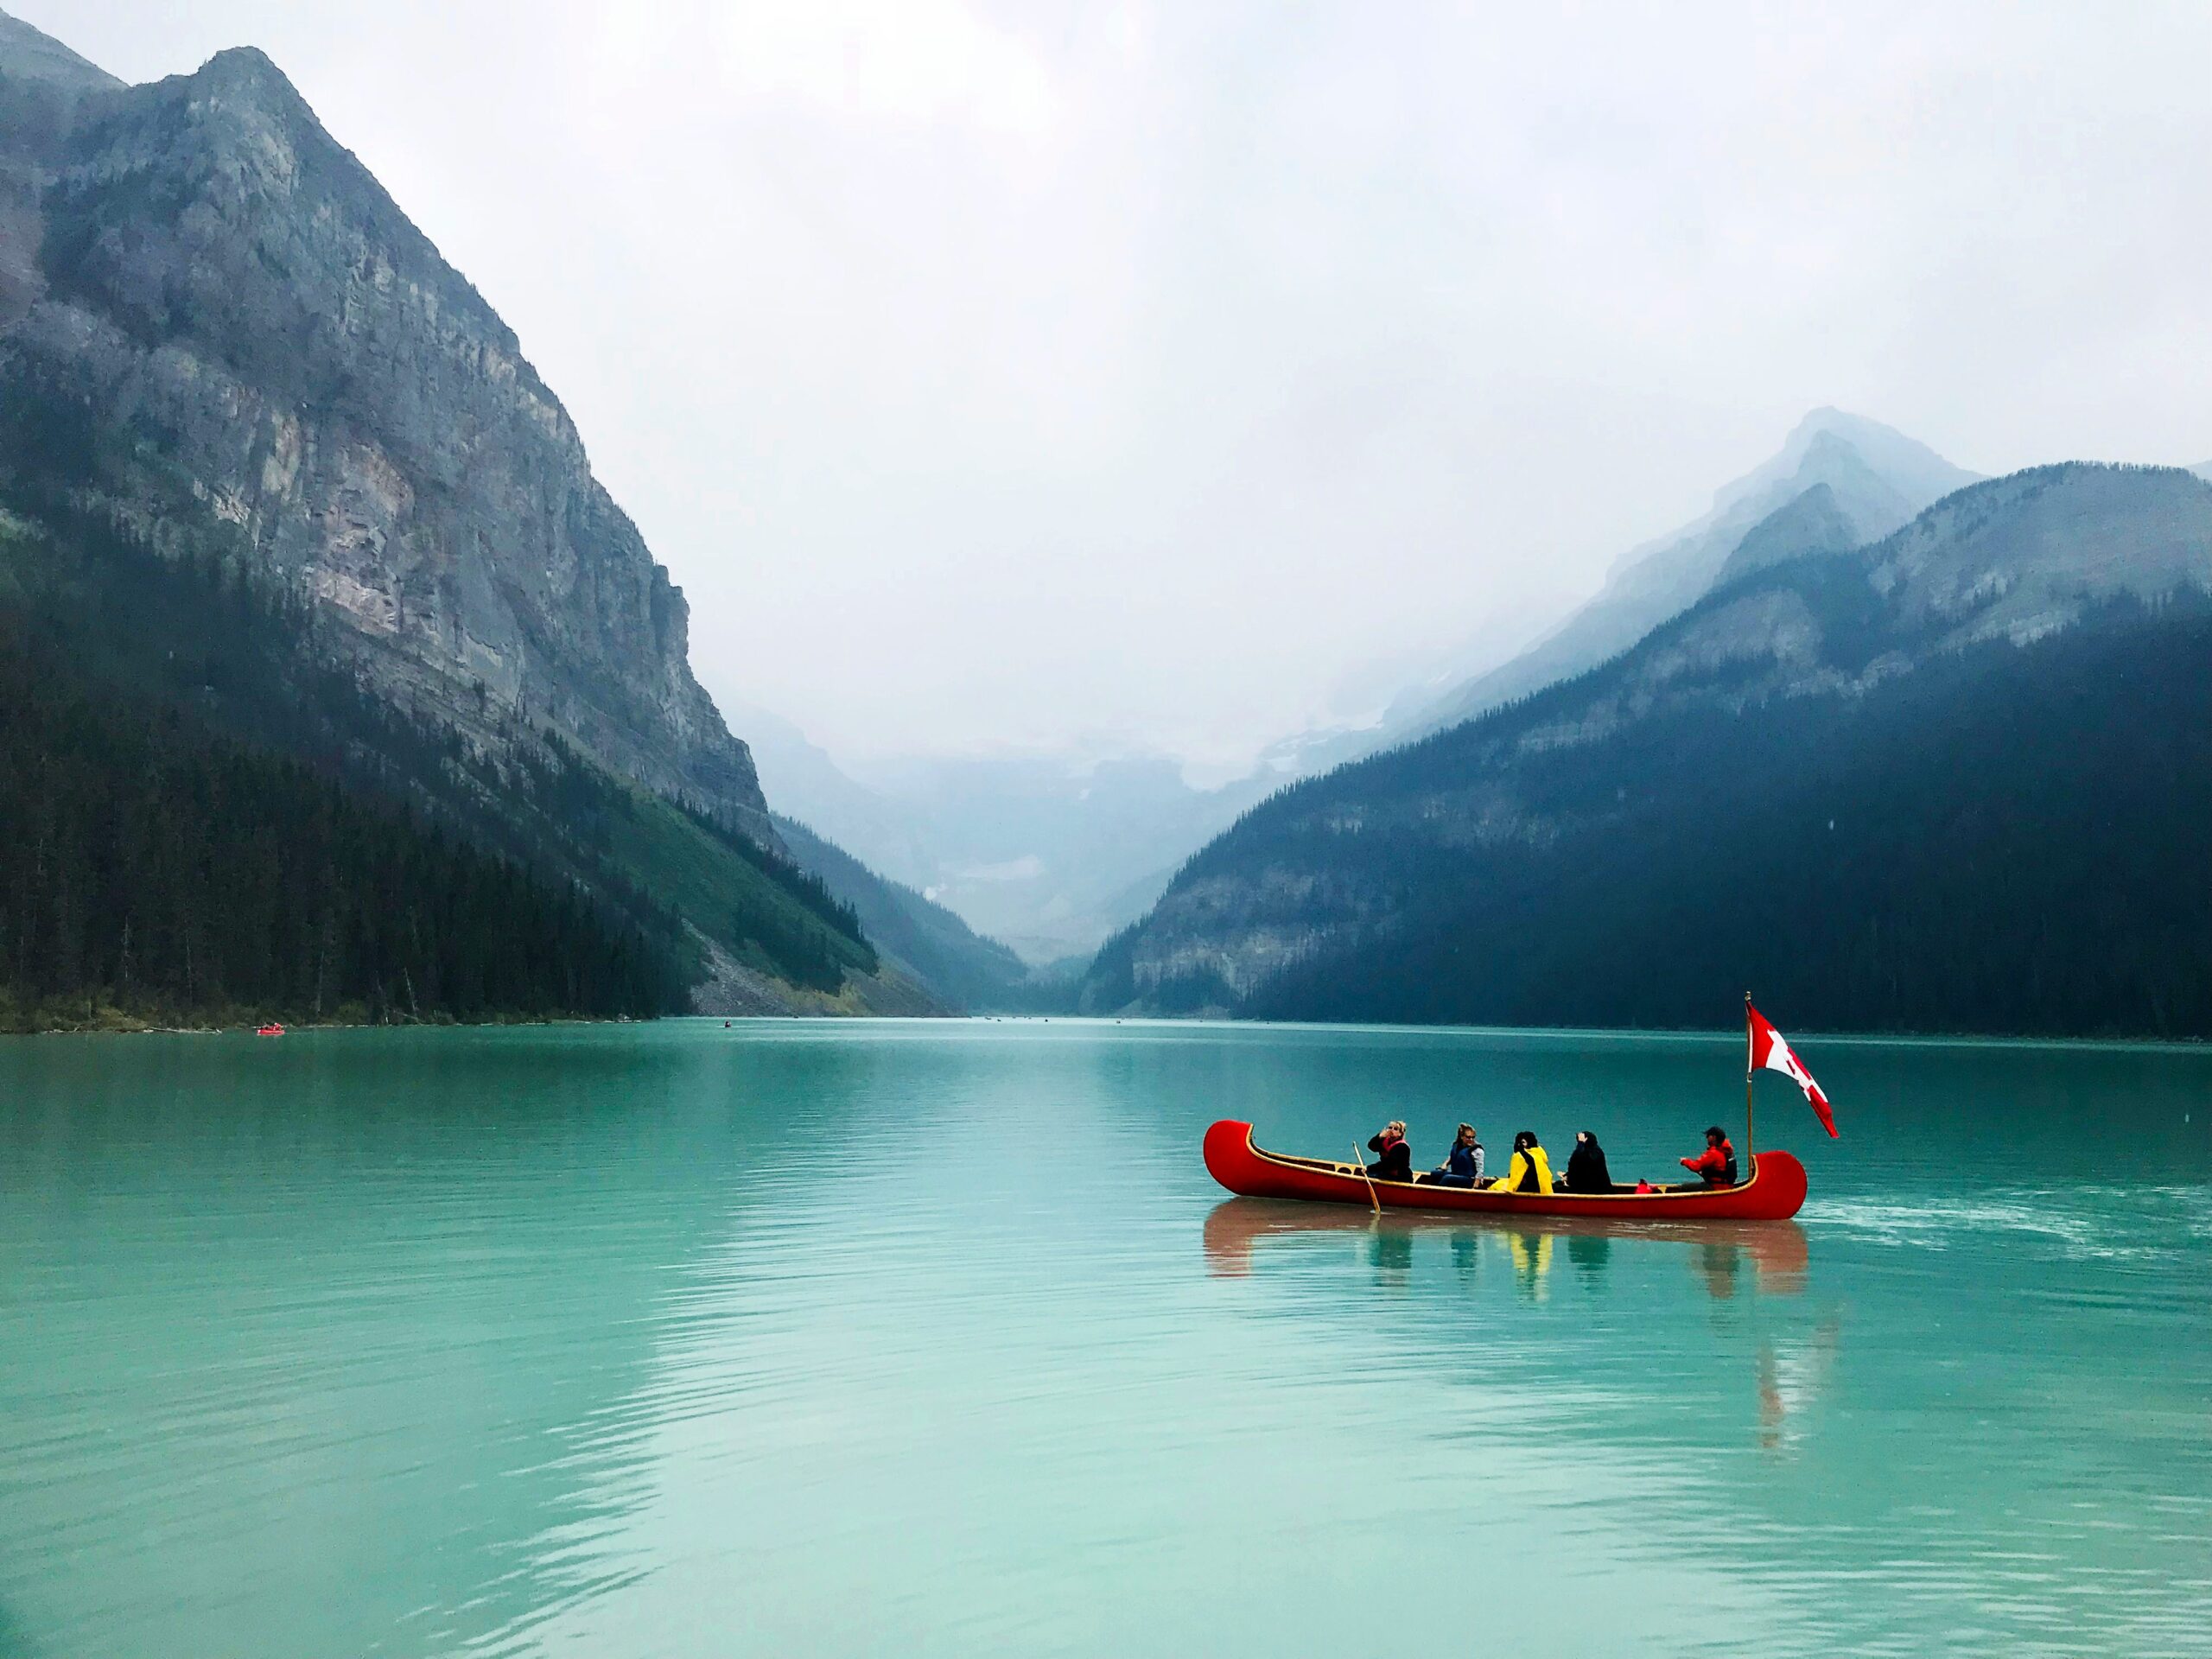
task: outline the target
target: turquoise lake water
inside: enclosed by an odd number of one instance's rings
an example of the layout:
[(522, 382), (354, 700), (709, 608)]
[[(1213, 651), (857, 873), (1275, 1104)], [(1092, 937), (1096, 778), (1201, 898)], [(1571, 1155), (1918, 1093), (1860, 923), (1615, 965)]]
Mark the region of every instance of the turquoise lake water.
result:
[(682, 1022), (645, 1027), (0, 1040), (0, 1656), (1123, 1654), (1361, 1655), (1424, 1646), (1529, 1655), (2191, 1654), (2212, 1650), (2212, 1053), (2192, 1049), (1900, 1043), (1792, 1037), (1834, 1100), (1845, 1139), (1828, 1142), (1784, 1078), (1762, 1080), (1759, 1139), (1805, 1158), (1813, 1195), (1798, 1223), (1700, 1230), (1502, 1227), (1226, 1199), (1198, 1161), (1207, 1121), (1249, 1117), (1270, 1147), (1337, 1156), (1396, 1115), (1428, 1163), (1464, 1116), (1495, 1153), (1527, 1126), (1561, 1155), (1579, 1127), (1599, 1132), (1618, 1176), (1664, 1175), (1714, 1120), (1741, 1135), (1741, 1038), (1044, 1023)]

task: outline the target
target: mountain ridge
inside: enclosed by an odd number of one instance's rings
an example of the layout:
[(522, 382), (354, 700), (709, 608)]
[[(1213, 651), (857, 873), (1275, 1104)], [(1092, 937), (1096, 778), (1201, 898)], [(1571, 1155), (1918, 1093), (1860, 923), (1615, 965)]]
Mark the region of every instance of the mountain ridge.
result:
[(41, 84), (74, 92), (121, 90), (127, 84), (79, 54), (65, 44), (5, 12), (0, 10), (0, 73), (18, 80)]
[(1869, 418), (1823, 406), (1802, 417), (1775, 456), (1714, 492), (1713, 508), (1693, 523), (1633, 547), (1613, 562), (1602, 591), (1516, 657), (1440, 696), (1388, 735), (1403, 742), (1443, 728), (1607, 660), (1713, 587), (1744, 536), (1815, 486), (1827, 486), (1834, 508), (1862, 543), (1888, 533), (1937, 498), (1978, 479), (1908, 436)]
[(885, 953), (891, 964), (926, 987), (955, 1012), (1003, 1012), (1028, 1006), (1039, 999), (1029, 988), (1030, 969), (1016, 953), (999, 941), (977, 933), (956, 912), (909, 886), (884, 876), (804, 824), (779, 812), (774, 821), (797, 861), (856, 912), (870, 940)]
[[(2182, 470), (2067, 463), (1986, 481), (1946, 497), (1878, 543), (1769, 563), (1709, 594), (1611, 662), (1429, 738), (1284, 790), (1192, 858), (1150, 916), (1103, 950), (1084, 993), (1090, 1009), (1206, 1007), (1313, 1018), (1327, 1001), (1319, 983), (1389, 983), (1417, 1006), (1421, 994), (1390, 968), (1390, 951), (1421, 936), (1431, 966), (1456, 959), (1470, 976), (1506, 946), (1438, 919), (1461, 912), (1501, 918), (1499, 893), (1570, 917), (1579, 938), (1602, 939), (1603, 919), (1558, 909), (1595, 868), (1633, 869), (1642, 823), (1675, 823), (1711, 776), (1733, 776), (1751, 761), (1698, 735), (1745, 722), (1823, 732), (1821, 741), (1853, 753), (1851, 710), (1913, 698), (1914, 675), (1949, 676), (1963, 652), (1993, 684), (2013, 670), (2022, 648), (2073, 638), (2119, 605), (2147, 607), (2149, 639), (2174, 595), (2212, 592), (2212, 486)], [(2212, 765), (2188, 731), (2158, 728), (2191, 765)], [(1672, 829), (1669, 855), (1688, 870), (1699, 855), (1689, 830)], [(1971, 773), (1941, 798), (1972, 816)], [(2039, 788), (2031, 763), (2009, 774), (2020, 791)], [(2056, 660), (2085, 660), (2099, 645), (2066, 644)], [(1960, 709), (1980, 696), (1971, 676), (1955, 688)], [(1916, 728), (1904, 725), (1885, 740), (1910, 747)], [(1395, 1017), (1384, 1007), (1363, 1005), (1357, 1017)], [(1756, 790), (1731, 809), (1758, 815)], [(2013, 682), (2023, 702), (2036, 695), (2032, 683)]]
[[(188, 74), (92, 97), (40, 157), (38, 291), (0, 340), (0, 385), (17, 410), (0, 463), (20, 473), (50, 457), (26, 454), (29, 413), (44, 412), (92, 452), (69, 483), (73, 499), (156, 541), (207, 543), (302, 588), (348, 626), (337, 639), (392, 700), (425, 707), (484, 741), (507, 715), (552, 728), (624, 776), (729, 813), (772, 842), (750, 759), (689, 670), (686, 606), (628, 519), (594, 479), (574, 423), (529, 364), (512, 333), (315, 116), (265, 54), (239, 47)], [(154, 453), (129, 435), (157, 432)]]

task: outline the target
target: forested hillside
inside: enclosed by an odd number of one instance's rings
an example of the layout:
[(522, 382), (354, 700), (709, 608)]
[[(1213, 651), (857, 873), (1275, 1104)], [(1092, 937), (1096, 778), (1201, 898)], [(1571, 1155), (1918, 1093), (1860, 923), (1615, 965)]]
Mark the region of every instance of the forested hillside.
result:
[[(1743, 988), (1829, 1029), (2212, 1035), (2212, 610), (2195, 599), (2160, 613), (2129, 607), (2024, 648), (1987, 644), (1882, 686), (1856, 708), (1832, 700), (1788, 700), (1685, 717), (1637, 741), (1578, 753), (1557, 788), (1625, 791), (1638, 809), (1603, 829), (1569, 833), (1545, 848), (1504, 847), (1466, 862), (1393, 939), (1317, 955), (1274, 977), (1246, 1006), (1259, 1017), (1693, 1027), (1725, 1020)], [(1417, 880), (1417, 853), (1400, 876)]]
[(395, 807), (373, 805), (301, 764), (216, 737), (175, 706), (157, 709), (87, 683), (60, 652), (29, 634), (21, 614), (0, 614), (0, 842), (10, 853), (0, 872), (0, 1028), (264, 1018), (366, 1020), (664, 1014), (685, 1006), (690, 974), (665, 926), (657, 939), (567, 883), (541, 878)]
[(887, 880), (836, 845), (797, 821), (778, 816), (774, 824), (797, 861), (851, 910), (871, 944), (950, 1006), (970, 1011), (1003, 1011), (1029, 1005), (1028, 969), (1008, 947), (975, 932), (960, 917), (912, 888)]
[(1225, 1008), (1274, 1017), (1687, 1027), (1719, 1023), (1747, 988), (1809, 1027), (1897, 1030), (2212, 1035), (2212, 488), (2177, 470), (2058, 467), (1962, 490), (1884, 542), (1844, 553), (1815, 550), (1750, 570), (1602, 668), (1427, 741), (1286, 790), (1191, 861), (1151, 917), (1102, 950), (1085, 991), (1089, 1007)]
[[(687, 810), (609, 776), (550, 734), (515, 731), (505, 744), (478, 747), (438, 721), (394, 709), (318, 649), (321, 611), (245, 567), (206, 556), (164, 558), (48, 493), (36, 497), (54, 525), (0, 509), (0, 624), (50, 684), (86, 733), (104, 731), (99, 711), (111, 709), (115, 732), (102, 753), (172, 742), (192, 748), (194, 766), (221, 763), (289, 812), (307, 811), (286, 790), (342, 787), (347, 821), (436, 834), (437, 858), (530, 875), (529, 891), (577, 906), (637, 963), (637, 996), (497, 1006), (424, 991), (421, 972), (375, 995), (325, 995), (327, 1007), (353, 1000), (371, 1013), (677, 1012), (709, 966), (837, 996), (849, 974), (874, 974), (878, 962), (850, 910), (782, 855), (700, 810)], [(82, 973), (112, 988), (119, 957), (93, 950), (75, 967), (35, 959), (51, 930), (16, 932), (16, 981), (36, 989)], [(251, 999), (196, 975), (166, 1006), (211, 1013)], [(123, 910), (157, 899), (130, 886), (149, 874), (143, 864), (111, 860), (102, 867)], [(0, 787), (19, 800), (35, 799), (35, 747), (12, 749)], [(85, 774), (73, 785), (86, 801), (129, 798), (127, 782)], [(316, 868), (310, 848), (284, 879)], [(275, 934), (254, 950), (283, 955)], [(315, 895), (301, 892), (286, 902), (312, 907)], [(485, 934), (470, 949), (505, 946)], [(524, 925), (516, 938), (543, 944)]]

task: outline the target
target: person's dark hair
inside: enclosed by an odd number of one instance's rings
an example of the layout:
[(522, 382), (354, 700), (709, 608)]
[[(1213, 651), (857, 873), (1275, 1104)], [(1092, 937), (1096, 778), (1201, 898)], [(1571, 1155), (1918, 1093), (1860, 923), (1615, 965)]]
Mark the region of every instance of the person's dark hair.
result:
[(1594, 1132), (1585, 1129), (1578, 1133), (1578, 1138), (1594, 1149), (1598, 1148), (1599, 1144)]
[(1514, 1150), (1518, 1151), (1525, 1151), (1539, 1143), (1534, 1132), (1524, 1130), (1516, 1134), (1514, 1142)]
[(1709, 1128), (1706, 1132), (1706, 1136), (1709, 1142), (1715, 1144), (1725, 1142), (1727, 1137), (1725, 1130), (1717, 1125)]

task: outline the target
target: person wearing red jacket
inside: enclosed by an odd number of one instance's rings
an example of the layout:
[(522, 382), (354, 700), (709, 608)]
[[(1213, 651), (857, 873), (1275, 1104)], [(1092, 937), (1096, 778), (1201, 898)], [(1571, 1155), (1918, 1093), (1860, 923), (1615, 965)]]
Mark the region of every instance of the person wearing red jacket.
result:
[(1698, 1158), (1680, 1160), (1681, 1166), (1700, 1177), (1705, 1185), (1710, 1187), (1732, 1186), (1738, 1184), (1738, 1167), (1736, 1155), (1725, 1131), (1717, 1125), (1706, 1130), (1706, 1149)]

